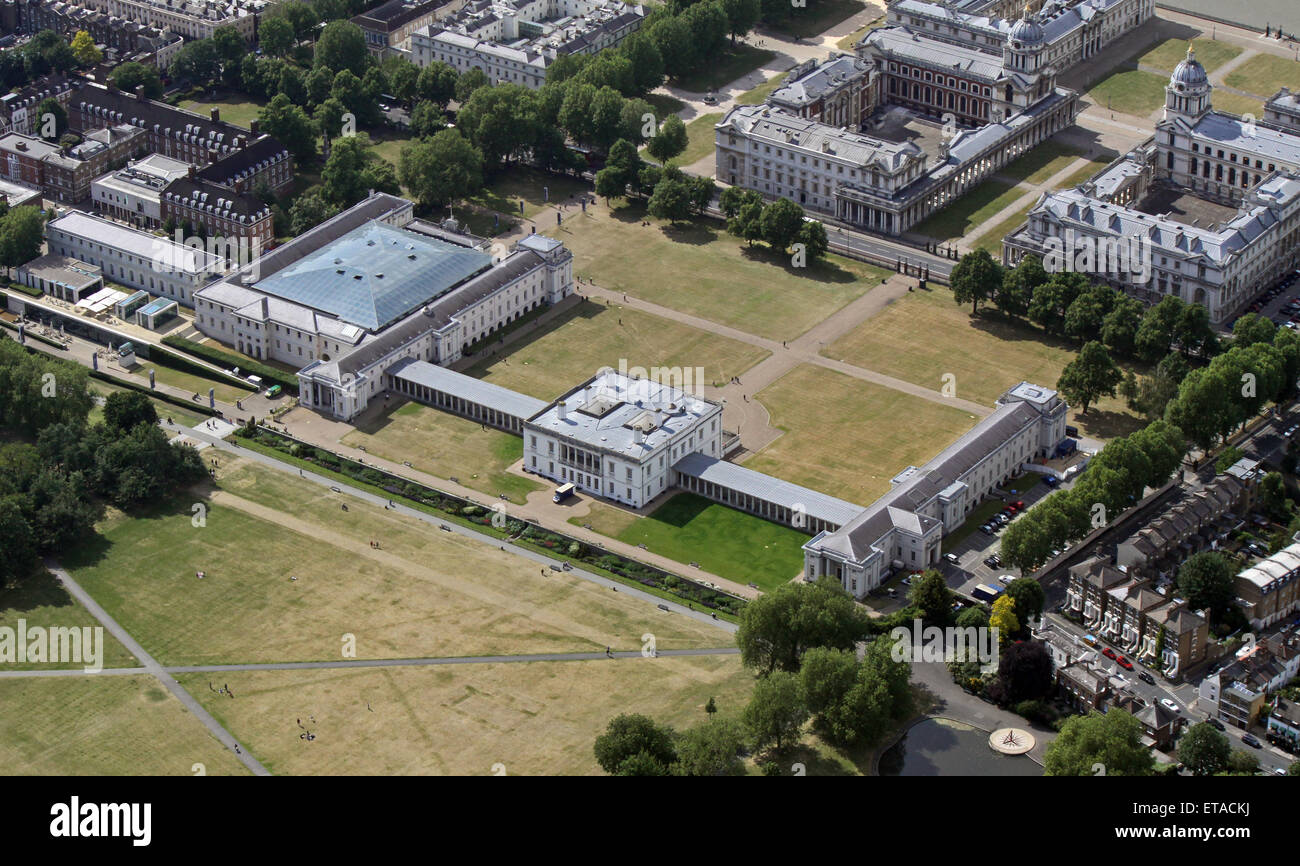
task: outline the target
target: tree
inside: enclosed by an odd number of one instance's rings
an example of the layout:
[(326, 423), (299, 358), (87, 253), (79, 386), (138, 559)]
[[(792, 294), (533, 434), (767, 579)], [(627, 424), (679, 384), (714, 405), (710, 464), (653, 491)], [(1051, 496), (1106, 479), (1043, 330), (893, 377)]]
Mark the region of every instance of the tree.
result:
[(111, 392), (106, 399), (103, 408), (104, 423), (112, 431), (121, 433), (129, 431), (140, 424), (155, 425), (159, 419), (153, 403), (148, 396), (140, 392), (131, 391)]
[(1252, 312), (1248, 312), (1237, 319), (1233, 326), (1232, 333), (1232, 347), (1244, 347), (1257, 343), (1272, 343), (1278, 328), (1269, 318)]
[(1081, 405), (1081, 414), (1086, 414), (1089, 406), (1102, 396), (1113, 396), (1123, 376), (1099, 341), (1092, 341), (1084, 345), (1075, 360), (1067, 364), (1058, 380), (1057, 387), (1070, 404)]
[(294, 235), (302, 234), (339, 213), (337, 208), (329, 202), (320, 186), (314, 186), (297, 196), (289, 210), (290, 228)]
[(44, 219), (34, 206), (24, 206), (10, 210), (0, 218), (0, 263), (8, 269), (19, 266), (37, 257), (40, 253), (44, 229)]
[(1056, 739), (1048, 745), (1045, 755), (1045, 776), (1095, 776), (1102, 772), (1109, 776), (1151, 776), (1154, 769), (1154, 756), (1141, 740), (1144, 734), (1142, 725), (1131, 713), (1113, 707), (1104, 715), (1094, 712), (1086, 716), (1071, 717), (1065, 723)]
[(656, 134), (650, 139), (647, 149), (649, 155), (662, 163), (666, 163), (683, 152), (688, 144), (686, 126), (676, 114), (667, 116), (660, 125)]
[(1177, 583), (1180, 595), (1186, 598), (1192, 609), (1209, 609), (1216, 620), (1228, 612), (1235, 602), (1234, 571), (1231, 564), (1222, 553), (1215, 551), (1206, 551), (1189, 556), (1179, 568), (1177, 574)]
[(144, 86), (144, 96), (149, 99), (160, 99), (165, 91), (156, 68), (132, 61), (117, 65), (110, 74), (110, 79), (119, 90), (129, 93), (134, 93), (137, 86)]
[(957, 616), (955, 622), (956, 627), (964, 629), (969, 628), (987, 628), (989, 623), (989, 613), (983, 606), (977, 605), (964, 608)]
[(1196, 776), (1212, 776), (1227, 769), (1231, 750), (1230, 742), (1226, 736), (1204, 721), (1191, 726), (1181, 737), (1178, 744), (1177, 753), (1180, 762)]
[(458, 76), (455, 84), (454, 91), (455, 99), (462, 104), (468, 101), (476, 91), (491, 85), (487, 75), (480, 69), (475, 67)]
[(807, 260), (811, 262), (824, 257), (829, 250), (829, 241), (825, 226), (820, 220), (805, 220), (798, 236), (798, 243), (804, 244), (804, 252)]
[[(638, 93), (649, 93), (663, 84), (664, 74), (664, 60), (654, 42), (641, 32), (632, 32), (620, 44), (618, 50), (629, 60), (633, 75), (634, 85)], [(548, 69), (548, 80), (551, 73)]]
[(909, 603), (917, 609), (925, 622), (935, 624), (944, 624), (950, 619), (953, 596), (942, 574), (932, 568), (912, 580), (909, 593)]
[[(68, 130), (68, 116), (66, 111), (60, 103), (53, 97), (47, 97), (38, 104), (35, 115), (38, 124), (37, 130), (42, 137), (52, 140), (60, 139)], [(53, 118), (53, 128), (51, 131), (48, 120)], [(45, 134), (52, 131), (52, 135)]]
[(776, 252), (785, 253), (798, 237), (803, 225), (804, 213), (802, 207), (787, 198), (780, 198), (763, 208), (760, 224), (763, 240)]
[(0, 587), (25, 578), (32, 572), (36, 562), (36, 549), (30, 526), (23, 514), (22, 499), (16, 495), (0, 497)]
[(1000, 656), (996, 681), (990, 688), (990, 697), (1002, 706), (1014, 705), (1027, 700), (1035, 700), (1049, 696), (1054, 686), (1054, 665), (1044, 643), (1037, 641), (1020, 641), (1007, 646)]
[(430, 207), (441, 206), (473, 194), (482, 186), (483, 155), (455, 129), (445, 129), (428, 138), (411, 143), (402, 149), (399, 161), (398, 176), (402, 184), (424, 205)]
[(185, 43), (177, 52), (169, 69), (170, 75), (175, 78), (197, 84), (208, 84), (221, 72), (221, 57), (214, 43), (209, 39), (199, 39)]
[(798, 675), (785, 671), (774, 671), (757, 681), (750, 702), (743, 712), (743, 723), (757, 750), (761, 751), (772, 745), (779, 752), (798, 738), (800, 730), (810, 715), (802, 698)]
[(850, 597), (834, 579), (824, 577), (812, 584), (788, 583), (750, 602), (741, 613), (736, 639), (744, 665), (765, 674), (775, 670), (795, 671), (799, 669), (801, 656), (811, 647), (850, 648), (867, 633), (865, 618)]
[(83, 30), (78, 30), (71, 41), (71, 48), (78, 64), (83, 67), (95, 65), (102, 60), (102, 53), (97, 47), (94, 40), (89, 33)]
[(1140, 327), (1144, 308), (1141, 302), (1130, 296), (1121, 294), (1110, 311), (1103, 320), (1100, 335), (1101, 342), (1111, 351), (1122, 356), (1131, 356), (1134, 352), (1136, 336)]
[(1014, 268), (1005, 269), (1002, 284), (998, 290), (994, 301), (999, 310), (1008, 316), (1017, 317), (1023, 316), (1027, 313), (1030, 300), (1036, 288), (1046, 282), (1048, 277), (1038, 256), (1026, 254)]
[(740, 754), (744, 746), (743, 728), (736, 720), (722, 719), (695, 726), (681, 733), (676, 744), (678, 759), (673, 768), (675, 775), (697, 777), (740, 776), (746, 773)]
[(714, 697), (711, 695), (705, 707), (705, 711), (711, 719), (717, 711), (717, 705)]
[(259, 113), (260, 124), (263, 131), (277, 138), (295, 157), (300, 163), (314, 158), (316, 151), (316, 138), (318, 131), (302, 107), (293, 104), (285, 94), (277, 94)]
[(1252, 753), (1237, 749), (1233, 749), (1228, 758), (1227, 775), (1252, 776), (1258, 774), (1260, 763), (1258, 757)]
[(348, 21), (332, 21), (324, 27), (316, 44), (314, 54), (314, 67), (332, 70), (337, 73), (347, 69), (359, 77), (363, 75), (370, 62), (369, 52), (365, 41), (365, 37), (360, 28)]
[(291, 50), (296, 40), (292, 25), (288, 18), (281, 16), (265, 16), (259, 21), (257, 33), (260, 46), (267, 55), (274, 57), (284, 56)]
[[(657, 725), (652, 719), (640, 714), (621, 714), (609, 722), (605, 732), (596, 739), (594, 749), (596, 760), (605, 772), (614, 775), (642, 775), (646, 769), (662, 768), (658, 775), (666, 775), (677, 759), (672, 727)], [(640, 772), (629, 772), (634, 769)]]
[(1154, 363), (1169, 353), (1175, 338), (1178, 327), (1183, 315), (1185, 304), (1177, 295), (1167, 295), (1145, 313), (1135, 338), (1135, 351), (1141, 359)]
[(1013, 600), (1016, 617), (1021, 624), (1025, 625), (1038, 618), (1042, 611), (1046, 596), (1041, 584), (1032, 578), (1026, 577), (1019, 577), (1011, 581), (1005, 592), (1006, 596)]
[(218, 56), (224, 65), (238, 63), (248, 50), (248, 45), (242, 34), (233, 25), (221, 25), (214, 29), (211, 40)]
[(490, 169), (525, 156), (537, 140), (536, 100), (531, 90), (512, 84), (501, 84), (496, 86), (479, 88), (462, 105), (457, 115), (457, 126), (469, 141), (476, 145), (482, 153), (485, 166)]
[(762, 12), (762, 6), (760, 0), (722, 0), (722, 8), (726, 15), (728, 24), (727, 28), (733, 45), (738, 37), (745, 35), (758, 23)]
[(1300, 761), (1294, 761), (1287, 768), (1287, 776), (1300, 776)]
[(1002, 266), (994, 261), (988, 251), (982, 249), (965, 254), (951, 272), (950, 283), (955, 301), (960, 304), (970, 302), (972, 306), (972, 315), (976, 314), (980, 303), (985, 302), (993, 298), (1003, 283)]
[(1094, 286), (1088, 290), (1080, 293), (1069, 306), (1065, 314), (1064, 329), (1067, 336), (1082, 341), (1099, 339), (1104, 321), (1114, 304), (1115, 291), (1107, 286)]
[(415, 91), (417, 100), (432, 102), (441, 109), (445, 109), (450, 101), (456, 97), (458, 75), (454, 68), (443, 62), (435, 61), (420, 71), (416, 82)]
[(647, 213), (656, 218), (676, 222), (687, 220), (692, 213), (692, 191), (690, 183), (677, 169), (670, 167), (655, 186), (652, 194), (647, 203)]
[(590, 133), (590, 142), (604, 152), (621, 136), (623, 129), (623, 108), (626, 101), (619, 92), (605, 85), (597, 91), (591, 102)]
[(1003, 594), (994, 601), (992, 607), (992, 613), (989, 620), (989, 627), (998, 629), (1001, 636), (1009, 636), (1020, 631), (1020, 623), (1016, 615), (1015, 602), (1010, 596)]
[(367, 135), (354, 135), (336, 139), (322, 171), (322, 191), (327, 198), (340, 209), (346, 209), (366, 197), (369, 189), (395, 194), (400, 191), (391, 165), (374, 154)]

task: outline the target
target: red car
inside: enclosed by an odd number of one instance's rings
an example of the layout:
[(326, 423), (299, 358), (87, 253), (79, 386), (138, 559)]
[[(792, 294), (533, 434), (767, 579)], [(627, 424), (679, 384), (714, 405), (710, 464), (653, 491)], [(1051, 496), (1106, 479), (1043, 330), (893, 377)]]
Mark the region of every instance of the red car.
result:
[(1134, 667), (1132, 663), (1123, 656), (1118, 656), (1117, 662), (1120, 666), (1127, 670), (1133, 670)]
[(1110, 647), (1105, 647), (1102, 652), (1104, 656), (1108, 658), (1113, 660), (1117, 659), (1116, 653)]
[(1012, 504), (1019, 510), (1023, 510), (1025, 506), (1024, 500), (1018, 500)]

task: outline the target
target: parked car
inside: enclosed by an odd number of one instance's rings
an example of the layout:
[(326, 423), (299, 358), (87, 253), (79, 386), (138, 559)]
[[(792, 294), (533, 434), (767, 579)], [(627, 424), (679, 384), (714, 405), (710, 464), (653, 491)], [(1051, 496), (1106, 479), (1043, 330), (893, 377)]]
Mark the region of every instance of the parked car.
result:
[(943, 558), (948, 562), (952, 564), (957, 564), (959, 560), (958, 556), (954, 553), (946, 553)]
[(1216, 718), (1211, 717), (1207, 719), (1207, 724), (1221, 732), (1225, 730), (1223, 723)]
[(1167, 698), (1161, 698), (1160, 704), (1172, 712), (1177, 713), (1181, 713), (1181, 708), (1173, 701)]
[(1149, 685), (1155, 686), (1155, 679), (1151, 674), (1145, 671), (1143, 671), (1138, 674), (1138, 678)]
[(999, 582), (1005, 585), (1009, 585), (1015, 578), (1012, 574), (1004, 574), (998, 577)]
[(1242, 742), (1251, 747), (1257, 749), (1262, 749), (1262, 743), (1255, 737), (1251, 734), (1246, 734), (1242, 736)]
[(1133, 664), (1124, 656), (1120, 655), (1116, 660), (1119, 665), (1126, 670), (1132, 671), (1134, 668)]
[(996, 554), (992, 554), (984, 559), (983, 562), (988, 568), (998, 568), (1001, 563), (1000, 557)]
[(906, 586), (910, 586), (912, 584), (912, 580), (911, 576), (907, 576), (902, 579), (901, 583)]
[(1117, 658), (1115, 651), (1109, 647), (1105, 647), (1102, 651), (1103, 655), (1109, 659), (1114, 660)]
[(1054, 487), (1059, 483), (1059, 479), (1054, 476), (1043, 476), (1043, 483), (1050, 487)]

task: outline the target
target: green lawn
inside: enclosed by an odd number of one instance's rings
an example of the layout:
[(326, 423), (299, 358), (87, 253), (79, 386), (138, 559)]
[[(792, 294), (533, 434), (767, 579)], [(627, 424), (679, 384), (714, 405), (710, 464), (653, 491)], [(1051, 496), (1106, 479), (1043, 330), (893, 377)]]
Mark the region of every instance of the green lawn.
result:
[(786, 21), (771, 26), (773, 30), (801, 39), (820, 35), (835, 25), (867, 8), (867, 4), (858, 0), (807, 0), (805, 7), (793, 7)]
[(399, 163), (402, 148), (415, 139), (410, 135), (389, 130), (377, 131), (369, 133), (372, 143), (372, 150), (376, 155), (390, 163), (396, 168)]
[(793, 268), (788, 257), (775, 255), (760, 243), (752, 247), (727, 234), (721, 222), (704, 219), (673, 225), (646, 218), (644, 203), (615, 201), (612, 210), (602, 204), (568, 220), (560, 230), (548, 229), (547, 233), (561, 239), (575, 255), (575, 273), (608, 288), (771, 339), (793, 339), (887, 278), (885, 270), (833, 255), (807, 268)]
[(1032, 184), (1041, 184), (1055, 174), (1063, 170), (1076, 159), (1084, 155), (1082, 150), (1048, 139), (998, 171), (998, 175), (1020, 182)]
[[(859, 504), (869, 504), (889, 488), (889, 480), (909, 465), (922, 465), (977, 421), (970, 413), (806, 363), (791, 371), (758, 394), (757, 399), (769, 410), (773, 424), (785, 433), (746, 462), (744, 466)], [(917, 323), (906, 328), (910, 335), (941, 333), (924, 329)], [(943, 345), (946, 340), (930, 339), (927, 345)]]
[(702, 367), (704, 382), (723, 384), (768, 356), (768, 351), (676, 322), (623, 307), (585, 300), (548, 324), (506, 348), (500, 356), (480, 362), (469, 372), (496, 384), (545, 400), (555, 399), (566, 390), (593, 376), (602, 365), (617, 369), (621, 360), (631, 367)]
[(251, 387), (247, 389), (241, 388), (225, 381), (206, 377), (172, 368), (148, 359), (140, 358), (139, 363), (129, 374), (147, 386), (149, 381), (149, 370), (155, 371), (155, 383), (170, 386), (193, 393), (198, 393), (202, 399), (206, 400), (209, 387), (213, 388), (216, 399), (222, 402), (233, 403), (246, 397), (253, 393)]
[(694, 93), (703, 93), (711, 90), (716, 91), (767, 63), (776, 56), (775, 52), (754, 47), (745, 43), (739, 43), (735, 46), (727, 48), (721, 55), (713, 55), (704, 68), (674, 81), (675, 85), (686, 91)]
[(1164, 104), (1167, 78), (1155, 73), (1134, 69), (1116, 71), (1094, 86), (1086, 95), (1097, 107), (1145, 118)]
[(667, 501), (646, 518), (600, 503), (592, 502), (592, 512), (587, 516), (571, 518), (569, 522), (578, 525), (590, 524), (596, 531), (633, 545), (643, 544), (651, 551), (685, 564), (695, 562), (704, 570), (743, 584), (754, 583), (767, 592), (787, 582), (800, 573), (803, 562), (801, 547), (809, 538), (806, 534), (688, 493), (679, 493)]
[(837, 41), (837, 48), (841, 51), (853, 53), (858, 42), (871, 30), (879, 27), (886, 26), (887, 20), (885, 16), (881, 17)]
[(987, 250), (996, 261), (1001, 261), (1003, 238), (1025, 222), (1028, 214), (1033, 207), (1032, 202), (990, 229), (973, 244), (973, 248)]
[(250, 121), (258, 118), (259, 112), (266, 103), (255, 101), (243, 95), (238, 98), (231, 97), (217, 100), (186, 100), (180, 103), (179, 107), (206, 117), (210, 117), (210, 109), (214, 107), (218, 108), (222, 120), (247, 129), (250, 125)]
[(484, 430), (479, 423), (416, 402), (403, 402), (385, 411), (383, 415), (343, 437), (342, 442), (353, 447), (362, 446), (375, 455), (395, 462), (410, 461), (415, 469), (443, 478), (457, 477), (461, 484), (494, 496), (504, 493), (514, 502), (522, 504), (529, 492), (542, 489), (542, 484), (506, 471), (510, 465), (521, 459), (523, 447), (521, 437), (490, 428)]
[(1000, 211), (1029, 192), (1014, 185), (994, 178), (985, 181), (973, 188), (952, 204), (913, 227), (910, 232), (929, 237), (940, 242), (956, 241), (962, 238), (974, 228), (985, 223)]
[(687, 166), (714, 154), (716, 139), (714, 126), (722, 119), (722, 113), (711, 113), (697, 117), (686, 124), (688, 142), (685, 150), (671, 161), (680, 166)]
[(643, 97), (654, 109), (657, 118), (661, 120), (671, 114), (675, 114), (687, 107), (686, 103), (668, 94), (656, 93), (650, 93)]
[(790, 70), (776, 75), (754, 88), (736, 97), (735, 102), (739, 104), (762, 104), (770, 94), (780, 87), (789, 76)]
[(1264, 104), (1263, 100), (1245, 96), (1217, 88), (1212, 95), (1212, 101), (1214, 109), (1220, 111), (1241, 116), (1248, 114), (1258, 119), (1263, 118)]
[[(151, 675), (127, 676), (0, 680), (0, 760), (0, 766), (10, 775), (75, 776), (174, 775), (248, 775), (247, 769), (196, 718)], [(206, 677), (195, 676), (190, 686), (208, 692)]]
[[(1031, 324), (1009, 320), (994, 312), (971, 318), (969, 304), (956, 305), (948, 288), (937, 287), (930, 291), (910, 293), (824, 350), (822, 354), (937, 390), (942, 386), (945, 373), (955, 377), (955, 396), (991, 406), (999, 395), (1022, 380), (1054, 388), (1065, 365), (1075, 358), (1077, 347), (1071, 342), (1049, 337)], [(1083, 418), (1072, 412), (1073, 422), (1088, 434), (1104, 439), (1141, 425), (1119, 399), (1105, 398)], [(919, 334), (942, 335), (942, 339), (917, 340)]]
[(589, 191), (590, 186), (578, 178), (555, 175), (526, 167), (512, 166), (494, 177), (484, 189), (467, 200), (472, 203), (514, 217), (521, 216), (519, 202), (524, 201), (522, 216), (531, 220), (548, 207), (560, 202), (569, 200), (573, 194)]
[[(49, 572), (41, 571), (14, 587), (0, 588), (0, 627), (18, 629), (18, 620), (23, 620), (29, 633), (36, 627), (48, 628), (53, 627), (73, 628), (98, 627), (98, 622)], [(118, 641), (105, 631), (103, 635), (103, 657), (100, 661), (101, 668), (135, 667), (139, 664)], [(27, 670), (85, 668), (86, 664), (70, 663), (24, 662), (4, 663), (5, 668)]]
[[(1243, 49), (1231, 44), (1211, 39), (1200, 38), (1192, 40), (1196, 58), (1208, 72), (1212, 72), (1229, 61), (1240, 55)], [(1179, 38), (1166, 40), (1140, 57), (1139, 62), (1171, 73), (1176, 65), (1187, 57), (1188, 40)]]
[(355, 635), (357, 659), (582, 651), (614, 645), (633, 650), (652, 621), (662, 646), (725, 646), (725, 637), (709, 626), (681, 618), (660, 622), (653, 607), (565, 574), (539, 576), (536, 563), (474, 539), (437, 531), (436, 527), (232, 455), (222, 455), (218, 487), (207, 498), (206, 526), (192, 526), (191, 497), (182, 497), (146, 516), (110, 518), (83, 549), (63, 556), (65, 566), (97, 601), (164, 664), (342, 659), (342, 635)]
[[(1292, 59), (1269, 54), (1259, 54), (1244, 62), (1225, 77), (1224, 83), (1233, 88), (1264, 97), (1271, 97), (1283, 86), (1289, 86), (1294, 92), (1300, 85), (1300, 64)], [(1217, 93), (1211, 98), (1217, 101)]]

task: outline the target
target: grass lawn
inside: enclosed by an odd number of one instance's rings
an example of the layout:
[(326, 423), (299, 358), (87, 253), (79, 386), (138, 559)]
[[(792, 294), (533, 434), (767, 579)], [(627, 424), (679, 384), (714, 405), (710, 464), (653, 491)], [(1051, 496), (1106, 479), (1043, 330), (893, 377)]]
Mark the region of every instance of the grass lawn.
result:
[[(748, 701), (754, 677), (742, 668), (738, 655), (606, 661), (509, 663), (328, 671), (253, 672), (222, 675), (239, 699), (230, 701), (208, 691), (204, 674), (177, 677), (273, 774), (492, 775), (503, 770), (506, 775), (599, 774), (592, 746), (614, 715), (639, 712), (680, 729), (708, 722), (704, 707), (712, 696), (721, 714), (737, 716)], [(314, 715), (316, 739), (309, 744), (299, 739), (295, 719)]]
[(780, 87), (789, 75), (791, 71), (786, 71), (775, 75), (762, 84), (736, 97), (735, 102), (739, 104), (762, 104), (770, 94)]
[(774, 30), (800, 39), (817, 36), (848, 18), (866, 9), (868, 5), (860, 0), (810, 0), (804, 7), (794, 7), (789, 17), (783, 22), (770, 26)]
[(568, 200), (573, 194), (588, 191), (591, 187), (579, 178), (556, 175), (521, 166), (513, 166), (496, 175), (486, 187), (467, 201), (472, 203), (514, 217), (520, 216), (519, 201), (524, 201), (523, 217), (531, 219), (548, 207), (558, 202)]
[[(218, 488), (209, 499), (206, 526), (192, 527), (189, 496), (142, 518), (117, 515), (102, 525), (100, 535), (75, 555), (64, 555), (65, 565), (103, 606), (164, 664), (200, 664), (241, 661), (340, 659), (343, 634), (356, 635), (356, 658), (507, 654), (640, 647), (640, 635), (653, 625), (661, 646), (726, 646), (729, 638), (714, 627), (680, 617), (663, 618), (652, 606), (558, 572), (540, 576), (535, 563), (473, 539), (438, 531), (435, 527), (237, 457), (222, 456)], [(370, 549), (371, 539), (379, 539), (383, 549)]]
[(667, 501), (646, 518), (594, 501), (590, 515), (569, 519), (576, 525), (589, 524), (597, 531), (630, 544), (644, 544), (651, 551), (684, 563), (697, 562), (702, 569), (743, 584), (754, 583), (767, 592), (789, 581), (801, 571), (803, 563), (801, 547), (810, 537), (806, 534), (688, 493), (679, 493)]
[(1033, 184), (1041, 184), (1057, 173), (1065, 169), (1076, 159), (1084, 155), (1082, 150), (1051, 140), (1042, 143), (1000, 170), (997, 174), (1015, 181)]
[(180, 103), (179, 107), (206, 117), (210, 117), (210, 108), (218, 107), (221, 120), (248, 129), (251, 121), (258, 118), (260, 110), (266, 103), (253, 100), (241, 94), (237, 97), (214, 100), (186, 100)]
[(494, 496), (505, 492), (513, 502), (522, 504), (529, 492), (542, 489), (544, 485), (506, 471), (511, 464), (522, 458), (522, 438), (490, 428), (484, 430), (479, 423), (416, 402), (403, 402), (386, 411), (381, 417), (343, 437), (342, 442), (350, 446), (364, 446), (370, 453), (397, 462), (410, 460), (414, 468), (443, 478), (456, 477), (466, 486)]
[(983, 249), (988, 251), (996, 261), (1001, 261), (1003, 238), (1025, 222), (1028, 214), (1033, 207), (1032, 203), (1020, 209), (1014, 214), (990, 229), (973, 244), (973, 249)]
[(215, 389), (215, 396), (218, 401), (233, 403), (246, 397), (253, 393), (252, 388), (244, 389), (221, 380), (211, 379), (191, 373), (172, 368), (145, 358), (139, 358), (139, 365), (130, 371), (130, 375), (147, 386), (149, 381), (148, 370), (154, 370), (156, 383), (172, 386), (193, 393), (198, 393), (202, 399), (206, 400), (209, 387)]
[(853, 52), (857, 44), (869, 31), (887, 25), (887, 20), (886, 15), (881, 17), (837, 41), (837, 47), (840, 51)]
[(612, 210), (601, 204), (569, 219), (561, 229), (548, 228), (547, 233), (561, 239), (576, 256), (575, 273), (606, 287), (770, 339), (793, 339), (884, 280), (888, 271), (834, 255), (805, 269), (792, 267), (787, 256), (776, 256), (761, 243), (752, 247), (727, 234), (721, 222), (704, 219), (673, 225), (650, 219), (648, 228), (641, 223), (647, 219), (642, 202), (615, 202)]
[(1300, 82), (1300, 64), (1292, 59), (1269, 54), (1259, 54), (1244, 62), (1225, 77), (1224, 83), (1231, 87), (1264, 97), (1270, 97), (1285, 85), (1295, 90)]
[[(944, 374), (951, 373), (955, 378), (956, 396), (991, 406), (999, 394), (1023, 380), (1054, 388), (1065, 365), (1074, 359), (1078, 348), (1073, 343), (1048, 337), (1033, 325), (1010, 321), (995, 312), (971, 318), (969, 305), (956, 305), (946, 287), (931, 291), (910, 293), (824, 350), (823, 354), (931, 388), (940, 389)], [(1082, 420), (1072, 413), (1079, 428), (1101, 439), (1128, 432), (1142, 424), (1119, 399), (1105, 398)], [(918, 334), (942, 335), (942, 339), (916, 340)]]
[[(132, 676), (0, 680), (0, 750), (0, 765), (10, 775), (77, 776), (102, 775), (196, 775), (195, 764), (203, 764), (207, 775), (248, 775), (246, 768), (151, 675)], [(205, 676), (194, 676), (191, 685), (210, 695)]]
[(651, 93), (641, 97), (651, 104), (654, 109), (657, 119), (661, 121), (670, 114), (675, 114), (686, 107), (686, 103), (668, 94), (658, 93)]
[[(819, 367), (805, 364), (797, 367), (758, 394), (758, 399), (771, 413), (772, 423), (785, 433), (743, 465), (864, 506), (888, 490), (889, 480), (908, 465), (922, 465), (978, 420), (969, 413)], [(909, 325), (910, 333), (937, 335), (917, 325)], [(933, 338), (931, 344), (947, 343)]]
[(1237, 115), (1244, 115), (1249, 114), (1258, 119), (1263, 118), (1264, 104), (1263, 100), (1245, 96), (1225, 90), (1215, 90), (1212, 97), (1213, 105), (1215, 110)]
[[(13, 588), (0, 588), (0, 627), (18, 628), (18, 621), (23, 619), (29, 633), (35, 627), (63, 627), (67, 628), (98, 627), (99, 623), (52, 575), (43, 570)], [(105, 631), (103, 635), (103, 656), (100, 668), (136, 667), (139, 663), (118, 641)], [(29, 662), (4, 663), (6, 669), (35, 670), (85, 668), (86, 664), (71, 662), (67, 663)]]
[(1134, 69), (1123, 69), (1110, 75), (1095, 85), (1086, 95), (1098, 107), (1145, 118), (1164, 104), (1166, 78), (1155, 73)]
[[(193, 413), (167, 402), (151, 398), (157, 412), (161, 419), (171, 418), (174, 422), (192, 427), (206, 420), (208, 416)], [(115, 386), (109, 383), (93, 379), (89, 381), (91, 391), (98, 395), (106, 397), (111, 393), (120, 392), (130, 392), (130, 389)], [(103, 407), (99, 405), (94, 405), (88, 418), (88, 424), (94, 424), (103, 420)]]
[(712, 55), (704, 68), (672, 82), (685, 91), (696, 93), (719, 90), (734, 81), (762, 66), (776, 56), (775, 52), (754, 47), (745, 43), (739, 43), (735, 46), (726, 48), (720, 55)]
[[(1211, 39), (1200, 38), (1192, 40), (1196, 58), (1208, 72), (1212, 72), (1219, 67), (1241, 54), (1243, 49), (1228, 43)], [(1171, 73), (1176, 65), (1187, 57), (1188, 40), (1183, 39), (1168, 39), (1141, 56), (1139, 62)]]
[(376, 155), (390, 163), (396, 168), (400, 159), (400, 153), (403, 147), (415, 139), (410, 135), (386, 129), (381, 131), (376, 130), (369, 133), (372, 144), (372, 150)]
[(508, 354), (479, 364), (467, 372), (491, 382), (545, 400), (555, 399), (565, 390), (593, 376), (602, 365), (617, 369), (623, 358), (629, 367), (702, 367), (705, 382), (723, 384), (768, 356), (765, 350), (666, 319), (619, 306), (584, 300), (542, 329), (508, 347)]
[(997, 213), (1028, 193), (1028, 191), (1003, 181), (991, 178), (981, 183), (952, 204), (913, 227), (911, 232), (929, 237), (939, 242), (954, 241), (960, 239), (975, 227), (982, 225)]
[(1080, 184), (1089, 179), (1109, 164), (1109, 160), (1092, 160), (1067, 176), (1062, 183), (1061, 188), (1071, 188)]
[(684, 151), (671, 161), (679, 166), (687, 166), (712, 155), (715, 149), (715, 132), (714, 127), (723, 117), (722, 113), (711, 113), (698, 116), (685, 125), (689, 141)]

